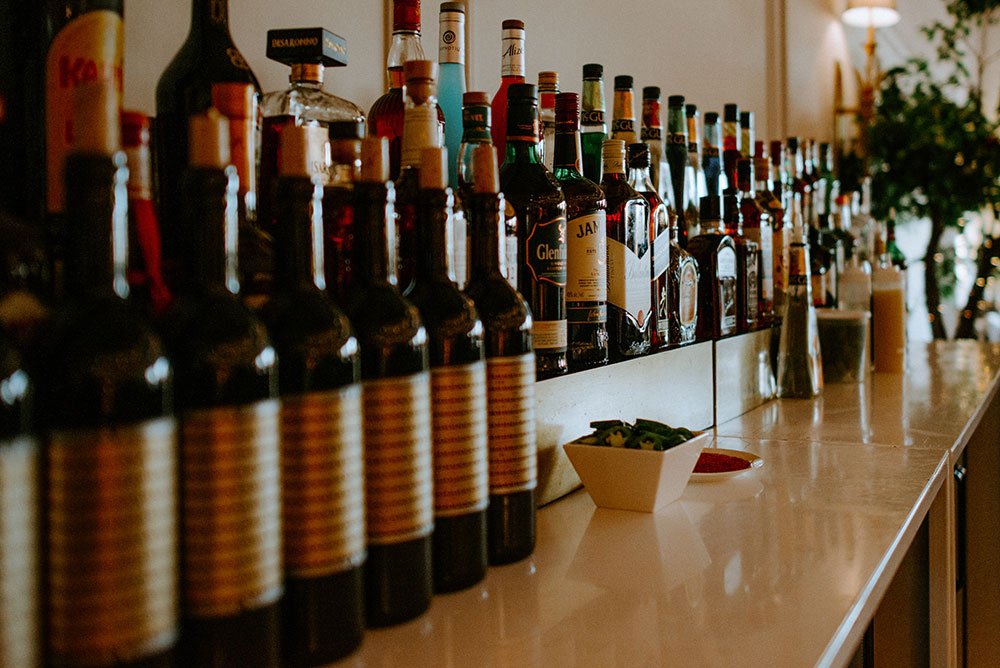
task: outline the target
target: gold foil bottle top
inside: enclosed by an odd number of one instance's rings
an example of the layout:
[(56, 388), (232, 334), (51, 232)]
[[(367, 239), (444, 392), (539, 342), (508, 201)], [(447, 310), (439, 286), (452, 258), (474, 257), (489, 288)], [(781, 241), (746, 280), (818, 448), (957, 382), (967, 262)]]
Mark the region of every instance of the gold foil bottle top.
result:
[(298, 126), (289, 124), (282, 128), (280, 135), (280, 156), (279, 175), (285, 177), (297, 177), (310, 178), (314, 175), (321, 175), (326, 173), (326, 149), (328, 141), (328, 132), (326, 128), (318, 125), (306, 125)]
[(550, 71), (543, 71), (538, 73), (538, 87), (540, 92), (554, 92), (558, 90), (558, 73)]
[(420, 150), (420, 185), (422, 189), (442, 190), (447, 187), (448, 177), (448, 166), (447, 149), (443, 147), (426, 147)]
[(478, 91), (471, 91), (463, 93), (462, 106), (481, 106), (490, 104), (489, 96), (486, 92)]
[(625, 152), (625, 144), (624, 140), (616, 139), (608, 139), (603, 142), (602, 147), (602, 156), (606, 159), (610, 158), (613, 159), (624, 160)]
[(473, 187), (475, 193), (496, 194), (499, 190), (498, 170), (495, 147), (491, 144), (480, 144), (473, 147), (473, 172), (474, 176)]
[(78, 153), (100, 155), (112, 155), (121, 148), (121, 123), (118, 92), (111, 83), (99, 80), (83, 83), (74, 90), (73, 143), (72, 153)]
[(381, 183), (387, 181), (389, 177), (389, 146), (386, 137), (370, 136), (361, 140), (361, 159), (362, 163), (360, 181), (371, 183)]
[(250, 84), (224, 82), (212, 84), (212, 98), (213, 106), (226, 117), (232, 119), (239, 118), (250, 119), (256, 117), (256, 89)]
[(223, 169), (230, 164), (230, 147), (228, 125), (226, 118), (215, 108), (209, 108), (206, 112), (189, 117), (189, 163), (192, 167), (213, 168)]

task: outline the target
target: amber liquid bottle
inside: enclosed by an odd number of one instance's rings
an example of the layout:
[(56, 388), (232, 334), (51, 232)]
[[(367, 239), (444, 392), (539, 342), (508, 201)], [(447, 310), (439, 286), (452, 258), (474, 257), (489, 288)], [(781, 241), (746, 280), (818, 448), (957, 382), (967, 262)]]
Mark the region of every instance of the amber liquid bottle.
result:
[(230, 164), (225, 119), (213, 109), (190, 119), (189, 168), (182, 179), (185, 249), (192, 267), (180, 297), (164, 321), (164, 338), (176, 367), (177, 405), (181, 419), (180, 460), (182, 586), (182, 633), (179, 665), (194, 667), (275, 668), (280, 665), (279, 634), (279, 605), (282, 594), (279, 414), (276, 354), (264, 326), (239, 299), (237, 244), (237, 170)]
[(507, 259), (503, 249), (505, 201), (499, 190), (495, 151), (489, 144), (474, 148), (472, 192), (465, 196), (471, 233), (470, 248), (474, 254), (470, 268), (470, 280), (466, 292), (474, 301), (484, 326), (487, 376), (489, 466), (489, 503), (487, 518), (489, 564), (498, 565), (520, 560), (532, 554), (535, 543), (535, 491), (537, 484), (537, 457), (534, 410), (535, 360), (532, 350), (531, 313), (526, 300), (506, 281), (503, 266)]
[(634, 104), (633, 97), (633, 77), (628, 75), (619, 75), (614, 78), (613, 115), (610, 138), (622, 140), (626, 146), (637, 142), (638, 138), (636, 131)]
[[(171, 668), (177, 636), (177, 457), (175, 424), (172, 418), (172, 366), (153, 330), (128, 303), (126, 157), (120, 152), (118, 94), (112, 84), (93, 82), (79, 86), (74, 95), (74, 144), (65, 164), (66, 212), (73, 233), (68, 236), (66, 305), (41, 329), (34, 356), (40, 424), (48, 434), (42, 482), (44, 496), (45, 655), (49, 665), (71, 666)], [(4, 388), (4, 401), (26, 389), (22, 380)]]
[(568, 336), (565, 294), (567, 249), (566, 244), (566, 203), (558, 180), (539, 161), (537, 153), (538, 132), (537, 97), (535, 85), (514, 83), (509, 90), (506, 158), (500, 170), (501, 187), (518, 220), (518, 275), (519, 291), (528, 301), (533, 314), (533, 338), (539, 380), (566, 373)]
[(697, 262), (699, 270), (697, 340), (704, 341), (723, 338), (735, 334), (737, 330), (736, 300), (737, 286), (737, 257), (735, 241), (726, 232), (721, 219), (721, 198), (711, 195), (702, 198), (699, 208), (701, 215), (701, 234), (691, 239), (687, 249)]
[(568, 361), (570, 372), (602, 365), (608, 362), (607, 298), (606, 198), (601, 188), (580, 174), (579, 96), (574, 93), (561, 93), (556, 96), (555, 175), (560, 182), (567, 203), (567, 271), (566, 298), (568, 325)]
[[(390, 259), (395, 194), (392, 182), (387, 180), (389, 168), (388, 141), (373, 136), (362, 141), (362, 172), (355, 185), (354, 220), (355, 234), (354, 253), (355, 285), (343, 303), (360, 344), (363, 399), (368, 556), (365, 566), (365, 613), (368, 627), (388, 626), (414, 618), (429, 608), (432, 592), (431, 535), (434, 521), (429, 357), (428, 337), (416, 307), (399, 293), (395, 279), (395, 266)], [(396, 462), (408, 459), (413, 464), (401, 469)]]
[(324, 127), (286, 125), (279, 136), (281, 161), (275, 188), (275, 292), (263, 314), (280, 361), (279, 389), (282, 399), (280, 418), (282, 491), (282, 526), (285, 593), (281, 605), (282, 665), (297, 668), (326, 665), (352, 651), (361, 643), (363, 618), (362, 566), (365, 556), (363, 453), (361, 418), (360, 356), (347, 317), (325, 296), (322, 254), (322, 179), (315, 176), (314, 165), (323, 159), (328, 131)]

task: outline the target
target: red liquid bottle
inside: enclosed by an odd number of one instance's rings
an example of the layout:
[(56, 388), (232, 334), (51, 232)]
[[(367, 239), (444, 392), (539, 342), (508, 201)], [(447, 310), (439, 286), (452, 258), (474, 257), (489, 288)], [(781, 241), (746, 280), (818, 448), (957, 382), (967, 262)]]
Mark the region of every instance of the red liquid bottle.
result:
[(499, 156), (504, 156), (506, 149), (506, 122), (508, 89), (511, 84), (525, 83), (525, 64), (524, 47), (525, 32), (523, 21), (515, 19), (503, 20), (502, 27), (502, 60), (501, 71), (502, 77), (500, 86), (491, 103), (491, 110), (493, 121), (491, 132), (493, 141)]

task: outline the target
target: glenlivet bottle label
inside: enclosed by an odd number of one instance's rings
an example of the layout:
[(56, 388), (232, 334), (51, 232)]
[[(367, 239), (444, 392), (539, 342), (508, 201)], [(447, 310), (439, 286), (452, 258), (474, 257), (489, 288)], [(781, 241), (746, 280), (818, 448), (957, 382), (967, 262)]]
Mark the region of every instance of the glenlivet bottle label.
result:
[(487, 362), (481, 361), (470, 364), (435, 367), (431, 371), (435, 516), (456, 516), (484, 510), (488, 503), (487, 378)]
[(532, 490), (537, 486), (537, 458), (535, 424), (535, 358), (532, 353), (518, 356), (488, 358), (487, 365), (489, 456), (489, 491), (492, 496)]

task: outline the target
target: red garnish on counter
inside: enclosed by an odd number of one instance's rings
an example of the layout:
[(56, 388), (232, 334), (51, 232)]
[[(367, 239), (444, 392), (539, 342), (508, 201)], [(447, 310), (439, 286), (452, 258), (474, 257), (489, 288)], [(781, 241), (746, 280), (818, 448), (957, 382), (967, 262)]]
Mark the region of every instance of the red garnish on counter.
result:
[(723, 454), (702, 452), (694, 468), (694, 473), (715, 473), (735, 471), (750, 468), (752, 463), (741, 458)]

